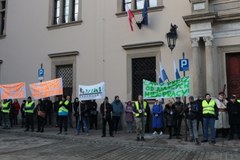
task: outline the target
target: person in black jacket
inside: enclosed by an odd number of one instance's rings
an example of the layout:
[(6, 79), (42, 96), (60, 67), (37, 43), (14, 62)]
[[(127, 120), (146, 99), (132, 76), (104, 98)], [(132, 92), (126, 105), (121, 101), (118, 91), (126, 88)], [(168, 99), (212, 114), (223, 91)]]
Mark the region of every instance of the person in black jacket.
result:
[[(167, 139), (172, 139), (173, 133), (172, 135), (172, 130), (175, 126), (176, 127), (177, 112), (174, 105), (172, 101), (169, 101), (169, 103), (165, 105), (164, 114), (165, 119), (166, 117), (166, 126), (168, 127), (169, 131), (169, 138)], [(179, 138), (177, 135), (176, 138)]]
[(89, 132), (89, 117), (90, 113), (89, 106), (89, 101), (83, 101), (81, 105), (81, 116), (83, 123), (84, 132), (85, 132), (87, 136)]
[(38, 128), (36, 132), (44, 132), (45, 119), (46, 113), (46, 107), (43, 103), (42, 99), (39, 99), (38, 102), (37, 107), (36, 105), (37, 115)]
[(21, 110), (21, 117), (22, 121), (21, 128), (24, 128), (25, 126), (25, 114), (24, 110), (26, 102), (26, 100), (23, 100), (22, 102), (20, 112)]
[(61, 99), (59, 96), (56, 96), (54, 104), (54, 112), (56, 119), (56, 127), (59, 127), (59, 118), (58, 113), (59, 107), (59, 103)]
[(96, 131), (98, 127), (97, 128), (98, 121), (98, 117), (97, 104), (95, 100), (92, 100), (90, 103), (90, 129), (93, 129), (95, 126)]
[(112, 117), (112, 110), (113, 110), (112, 106), (108, 101), (108, 97), (105, 97), (104, 101), (101, 105), (100, 107), (100, 111), (102, 115), (102, 137), (105, 137), (106, 135), (106, 123), (108, 123), (109, 127), (109, 133), (111, 137), (115, 137), (113, 135)]
[(73, 104), (74, 114), (76, 122), (76, 129), (78, 125), (79, 114), (79, 110), (78, 110), (80, 103), (78, 98), (77, 96), (74, 100)]
[(234, 95), (233, 94), (230, 98), (230, 100), (227, 104), (227, 109), (229, 116), (230, 131), (229, 140), (232, 140), (234, 137), (235, 132), (237, 135), (238, 133), (238, 137), (240, 140), (240, 103), (236, 100), (236, 96)]

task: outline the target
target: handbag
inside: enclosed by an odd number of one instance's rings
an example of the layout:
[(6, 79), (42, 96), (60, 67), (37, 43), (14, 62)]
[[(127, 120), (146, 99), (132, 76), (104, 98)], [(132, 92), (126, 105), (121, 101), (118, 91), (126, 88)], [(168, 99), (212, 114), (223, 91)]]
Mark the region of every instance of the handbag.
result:
[(45, 114), (46, 116), (45, 112), (41, 111), (39, 111), (37, 112), (38, 116), (39, 116), (43, 118), (45, 118)]

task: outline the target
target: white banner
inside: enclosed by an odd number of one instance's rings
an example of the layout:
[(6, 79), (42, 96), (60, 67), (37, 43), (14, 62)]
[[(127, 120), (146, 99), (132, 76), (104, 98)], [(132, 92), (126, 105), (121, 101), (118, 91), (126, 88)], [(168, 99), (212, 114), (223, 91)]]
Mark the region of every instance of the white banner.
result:
[(79, 100), (87, 100), (100, 99), (104, 99), (105, 97), (105, 84), (106, 83), (102, 82), (94, 85), (79, 85), (78, 94)]

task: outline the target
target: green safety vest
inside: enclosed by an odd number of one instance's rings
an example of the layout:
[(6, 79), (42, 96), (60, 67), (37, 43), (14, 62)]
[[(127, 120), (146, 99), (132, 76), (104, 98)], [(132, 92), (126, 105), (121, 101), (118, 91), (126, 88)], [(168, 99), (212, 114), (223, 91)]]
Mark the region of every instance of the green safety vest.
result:
[(5, 113), (10, 113), (10, 105), (9, 107), (10, 102), (6, 102), (6, 103), (3, 102), (1, 103), (2, 107), (2, 112)]
[(239, 99), (236, 101), (240, 103), (240, 99)]
[(206, 100), (204, 100), (202, 101), (203, 113), (204, 114), (210, 114), (215, 115), (215, 111), (214, 107), (215, 105), (215, 101), (211, 99), (209, 103), (208, 104)]
[(34, 101), (29, 102), (27, 101), (25, 105), (25, 113), (34, 113), (34, 107), (32, 107), (32, 106), (34, 102)]
[[(60, 107), (58, 111), (58, 115), (61, 116), (67, 116), (68, 114), (68, 109), (64, 108), (66, 107), (62, 105), (63, 103), (63, 101), (60, 101), (59, 103)], [(64, 102), (65, 105), (68, 105), (69, 103), (68, 99), (67, 101)]]
[[(138, 101), (135, 102), (136, 110), (139, 111), (139, 105)], [(143, 101), (143, 106), (144, 110), (146, 110), (147, 104), (147, 102)], [(135, 113), (135, 117), (139, 117), (140, 115), (140, 113)], [(147, 116), (147, 114), (148, 113), (144, 112), (144, 116)]]

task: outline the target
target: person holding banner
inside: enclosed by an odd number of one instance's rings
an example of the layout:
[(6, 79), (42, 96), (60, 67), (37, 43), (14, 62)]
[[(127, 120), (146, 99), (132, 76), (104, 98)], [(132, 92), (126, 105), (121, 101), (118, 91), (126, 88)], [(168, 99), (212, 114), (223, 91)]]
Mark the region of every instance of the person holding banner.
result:
[(144, 140), (145, 129), (147, 113), (151, 111), (148, 111), (149, 109), (148, 103), (144, 100), (143, 99), (142, 95), (138, 95), (138, 101), (137, 101), (134, 103), (133, 112), (135, 116), (136, 124), (137, 137), (137, 141), (141, 140), (144, 141), (145, 139)]
[(160, 99), (156, 99), (154, 106), (152, 108), (152, 126), (154, 130), (153, 135), (159, 134), (160, 135), (164, 134), (162, 133), (163, 129), (163, 110), (162, 103)]
[(10, 111), (10, 101), (6, 99), (5, 98), (1, 104), (2, 123), (2, 128), (5, 129), (10, 129), (10, 119), (9, 115)]
[(166, 119), (166, 123), (169, 130), (169, 138), (167, 139), (172, 139), (172, 130), (176, 125), (176, 118), (177, 112), (174, 105), (172, 101), (169, 101), (169, 103), (165, 105), (164, 114), (164, 115)]
[(35, 104), (31, 97), (29, 96), (25, 105), (25, 110), (24, 108), (26, 120), (26, 129), (23, 131), (26, 131), (24, 132), (29, 131), (30, 126), (31, 128), (32, 133), (34, 130), (34, 116)]
[(104, 101), (101, 105), (100, 107), (100, 111), (102, 115), (102, 137), (105, 137), (106, 135), (106, 123), (108, 123), (109, 127), (109, 134), (111, 137), (115, 137), (113, 135), (112, 117), (112, 113), (113, 109), (111, 104), (108, 101), (108, 97), (105, 97)]
[(66, 100), (65, 96), (62, 96), (62, 100), (59, 103), (59, 108), (58, 112), (59, 120), (59, 133), (57, 134), (62, 134), (62, 130), (64, 126), (64, 134), (67, 135), (68, 123), (67, 124), (68, 120), (68, 107), (70, 102), (67, 100)]

